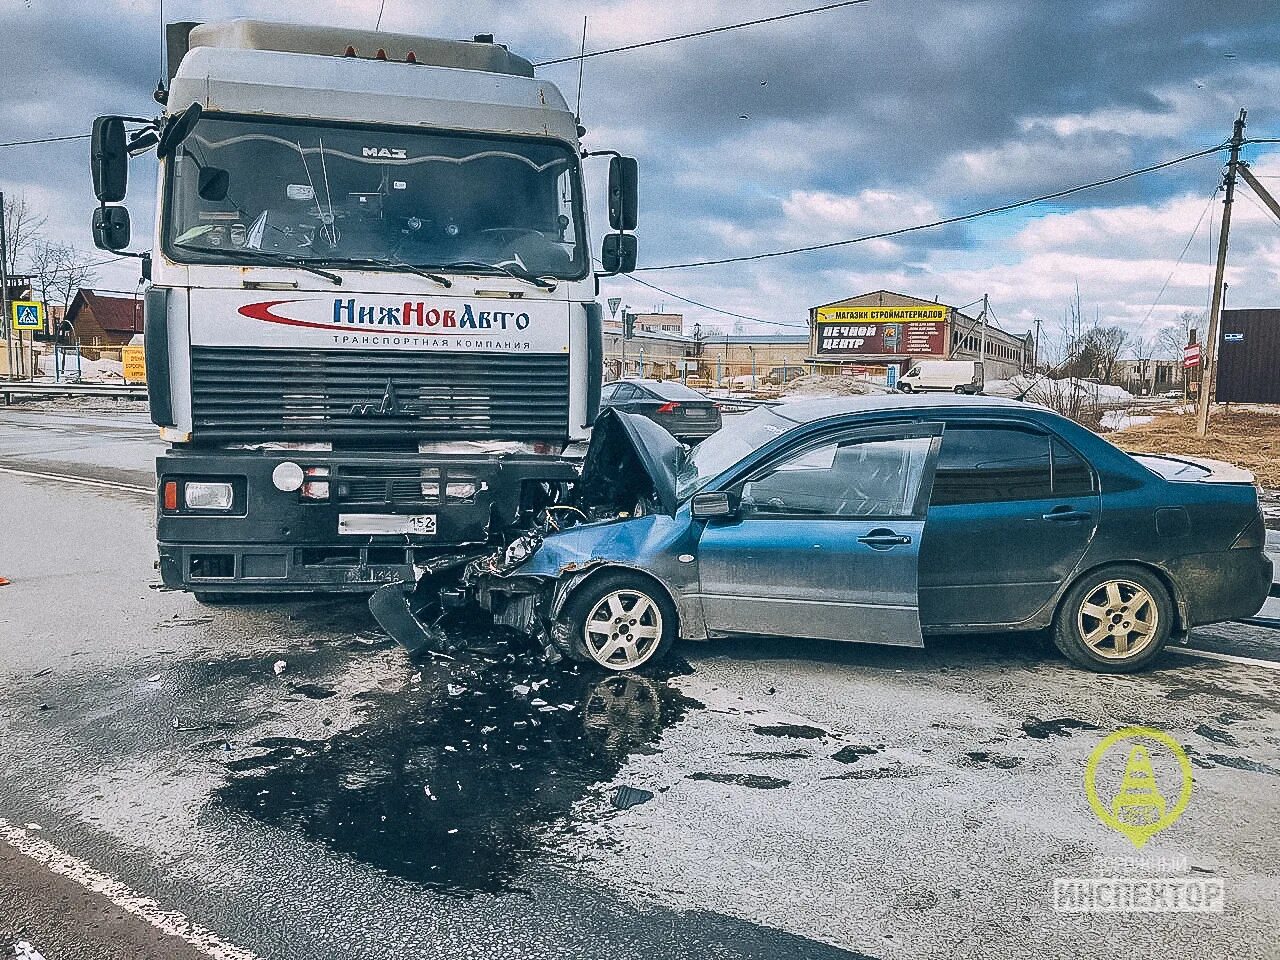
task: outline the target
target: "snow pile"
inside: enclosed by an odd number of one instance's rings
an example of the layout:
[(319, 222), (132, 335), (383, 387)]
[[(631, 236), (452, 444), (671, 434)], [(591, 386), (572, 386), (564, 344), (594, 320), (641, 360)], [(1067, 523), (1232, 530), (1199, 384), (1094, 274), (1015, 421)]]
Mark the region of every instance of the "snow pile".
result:
[(853, 376), (841, 375), (808, 374), (789, 381), (783, 390), (783, 395), (789, 397), (804, 397), (855, 396), (889, 394), (895, 392), (886, 386)]
[[(108, 382), (123, 381), (123, 365), (121, 361), (106, 358), (93, 360), (81, 355), (77, 369), (76, 355), (64, 354), (61, 359), (61, 379), (75, 377), (78, 369), (81, 380)], [(52, 353), (39, 355), (39, 372), (41, 376), (54, 377), (56, 367), (54, 357)]]
[(1118, 409), (1126, 407), (1134, 402), (1134, 396), (1121, 387), (1072, 378), (1056, 379), (1042, 376), (1038, 377), (1019, 375), (1006, 380), (987, 381), (983, 392), (988, 395), (1023, 399), (1028, 402), (1056, 408), (1066, 400), (1073, 399), (1081, 405), (1101, 409)]

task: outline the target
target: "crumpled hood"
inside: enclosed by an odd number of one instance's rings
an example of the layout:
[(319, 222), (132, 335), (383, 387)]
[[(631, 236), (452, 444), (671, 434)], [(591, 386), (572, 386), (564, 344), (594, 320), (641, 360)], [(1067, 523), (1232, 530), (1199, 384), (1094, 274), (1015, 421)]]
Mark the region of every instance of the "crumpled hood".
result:
[(584, 462), (578, 497), (583, 503), (595, 506), (615, 505), (620, 509), (629, 509), (636, 500), (653, 495), (665, 514), (672, 515), (677, 508), (676, 477), (684, 456), (684, 448), (667, 430), (643, 416), (607, 409), (595, 422), (589, 447)]

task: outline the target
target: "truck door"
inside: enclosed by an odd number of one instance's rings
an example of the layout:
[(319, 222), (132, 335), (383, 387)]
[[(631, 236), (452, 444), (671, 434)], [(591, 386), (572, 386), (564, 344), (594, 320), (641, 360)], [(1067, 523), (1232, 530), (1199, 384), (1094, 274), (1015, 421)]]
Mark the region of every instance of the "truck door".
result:
[(922, 647), (917, 590), (918, 559), (942, 423), (914, 423), (840, 430), (792, 447), (730, 489), (740, 499), (736, 516), (708, 521), (699, 539), (698, 556), (701, 598), (708, 631), (718, 634), (767, 634)]

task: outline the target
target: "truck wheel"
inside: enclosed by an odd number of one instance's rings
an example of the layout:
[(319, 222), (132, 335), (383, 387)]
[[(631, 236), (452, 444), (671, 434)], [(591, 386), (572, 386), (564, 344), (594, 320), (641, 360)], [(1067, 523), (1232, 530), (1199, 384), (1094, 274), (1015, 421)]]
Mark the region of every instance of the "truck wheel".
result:
[(906, 383), (902, 383), (898, 385), (900, 391), (908, 394), (913, 392), (912, 384)]
[(588, 582), (571, 597), (564, 610), (563, 620), (571, 628), (574, 656), (612, 671), (631, 670), (660, 659), (669, 651), (677, 634), (677, 613), (667, 594), (650, 578), (626, 571), (618, 571), (605, 574)]
[(953, 392), (958, 395), (963, 395), (969, 393), (963, 385), (958, 385), (953, 388)]
[(1052, 633), (1056, 647), (1074, 663), (1096, 672), (1123, 673), (1143, 669), (1156, 659), (1167, 642), (1173, 627), (1174, 609), (1168, 590), (1158, 577), (1144, 568), (1130, 565), (1113, 565), (1088, 573), (1067, 592), (1056, 613)]

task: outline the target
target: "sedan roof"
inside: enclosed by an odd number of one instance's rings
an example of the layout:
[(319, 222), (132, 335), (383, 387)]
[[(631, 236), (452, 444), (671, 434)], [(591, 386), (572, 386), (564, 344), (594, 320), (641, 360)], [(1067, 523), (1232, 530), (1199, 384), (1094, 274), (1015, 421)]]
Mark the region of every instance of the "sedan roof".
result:
[(884, 394), (843, 397), (804, 398), (783, 402), (773, 407), (773, 412), (796, 423), (805, 423), (829, 417), (855, 413), (903, 410), (912, 411), (935, 409), (970, 409), (1025, 410), (1033, 405), (1006, 398), (949, 394), (926, 395), (912, 394)]
[(627, 378), (617, 383), (629, 383), (643, 388), (648, 391), (665, 400), (702, 401), (709, 401), (708, 397), (678, 381), (634, 378)]

